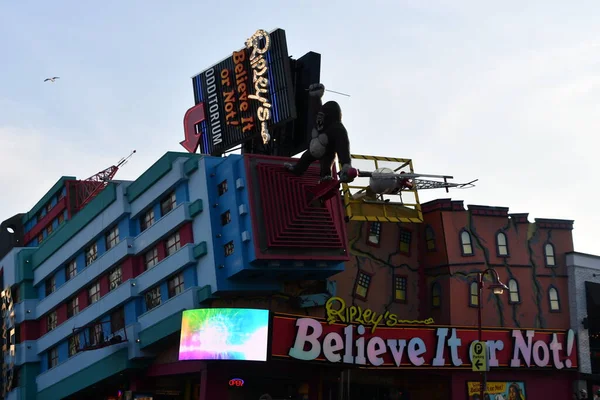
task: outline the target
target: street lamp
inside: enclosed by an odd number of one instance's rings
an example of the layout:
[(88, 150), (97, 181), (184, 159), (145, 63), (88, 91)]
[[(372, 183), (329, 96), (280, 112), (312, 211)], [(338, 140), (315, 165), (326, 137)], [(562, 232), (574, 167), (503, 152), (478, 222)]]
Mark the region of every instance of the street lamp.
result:
[[(477, 278), (478, 290), (478, 338), (479, 342), (482, 342), (482, 294), (484, 283), (483, 278), (488, 272), (492, 276), (493, 282), (489, 286), (489, 287), (495, 295), (502, 295), (504, 291), (509, 289), (500, 279), (496, 270), (492, 268), (488, 268), (482, 272), (478, 272)], [(480, 381), (480, 399), (484, 400), (484, 393), (486, 382), (486, 373), (485, 371), (481, 374)]]

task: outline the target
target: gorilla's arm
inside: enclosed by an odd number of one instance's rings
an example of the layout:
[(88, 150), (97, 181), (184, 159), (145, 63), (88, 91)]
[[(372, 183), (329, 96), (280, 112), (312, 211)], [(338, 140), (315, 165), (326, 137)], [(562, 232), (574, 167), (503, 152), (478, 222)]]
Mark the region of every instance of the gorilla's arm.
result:
[(344, 126), (341, 124), (333, 129), (334, 130), (333, 134), (335, 138), (335, 151), (337, 154), (338, 160), (342, 165), (342, 166), (351, 164), (350, 149), (350, 145), (349, 141), (348, 134)]

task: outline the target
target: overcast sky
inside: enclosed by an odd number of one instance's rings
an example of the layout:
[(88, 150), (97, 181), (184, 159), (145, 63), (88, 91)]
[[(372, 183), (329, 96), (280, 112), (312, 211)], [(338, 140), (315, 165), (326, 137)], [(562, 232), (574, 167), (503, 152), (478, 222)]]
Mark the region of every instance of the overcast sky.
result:
[[(354, 153), (412, 158), (418, 173), (451, 174), (458, 180), (480, 179), (475, 189), (451, 191), (452, 198), (474, 204), (510, 207), (510, 212), (530, 212), (530, 222), (535, 218), (575, 219), (575, 250), (600, 254), (593, 242), (600, 219), (596, 204), (598, 171), (596, 130), (600, 124), (600, 3), (596, 1), (409, 1), (324, 1), (234, 2), (212, 1), (105, 0), (97, 3), (57, 0), (44, 6), (39, 1), (0, 1), (0, 221), (29, 210), (60, 176), (71, 175), (83, 179), (111, 165), (137, 148), (137, 155), (117, 174), (117, 179), (135, 179), (166, 151), (183, 151), (182, 115), (193, 105), (192, 76), (242, 47), (246, 38), (259, 29), (285, 28), (290, 55), (299, 57), (311, 50), (322, 54), (322, 82), (330, 89), (351, 94), (351, 98), (325, 94), (341, 104)], [(430, 191), (421, 195), (422, 201), (449, 196), (443, 191)], [(42, 83), (49, 76), (61, 76), (55, 84)]]

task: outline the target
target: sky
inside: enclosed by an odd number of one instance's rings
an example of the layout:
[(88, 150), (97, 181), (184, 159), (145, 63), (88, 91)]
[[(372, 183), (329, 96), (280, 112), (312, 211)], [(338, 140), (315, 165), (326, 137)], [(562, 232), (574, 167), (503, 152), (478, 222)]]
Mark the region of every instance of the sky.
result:
[[(183, 151), (183, 115), (194, 103), (191, 77), (244, 46), (244, 41), (258, 29), (285, 29), (290, 53), (295, 59), (312, 50), (322, 55), (321, 82), (329, 89), (350, 94), (351, 98), (327, 93), (324, 99), (340, 102), (353, 153), (411, 158), (418, 173), (453, 175), (457, 181), (479, 180), (475, 189), (422, 192), (421, 201), (450, 197), (471, 204), (509, 207), (511, 213), (529, 213), (529, 218), (553, 218), (574, 220), (575, 251), (600, 254), (593, 241), (600, 218), (596, 205), (597, 141), (594, 133), (600, 123), (600, 3), (596, 1), (563, 2), (559, 0), (486, 2), (466, 0), (315, 1), (241, 2), (204, 1), (106, 0), (97, 3), (57, 0), (43, 7), (34, 0), (0, 1), (0, 189), (0, 221), (30, 209), (62, 175), (84, 179), (113, 164), (136, 148), (137, 152), (114, 179), (134, 180), (167, 151)], [(42, 82), (53, 75), (61, 77), (55, 84)]]

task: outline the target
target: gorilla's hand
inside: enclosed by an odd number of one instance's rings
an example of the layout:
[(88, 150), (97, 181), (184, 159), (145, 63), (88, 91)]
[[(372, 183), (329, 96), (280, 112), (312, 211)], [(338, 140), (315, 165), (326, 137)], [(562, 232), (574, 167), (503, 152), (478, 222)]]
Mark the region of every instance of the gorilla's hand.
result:
[(311, 84), (308, 89), (309, 91), (309, 95), (313, 97), (317, 97), (321, 98), (323, 96), (325, 89), (324, 85), (319, 83), (314, 83), (316, 84)]

